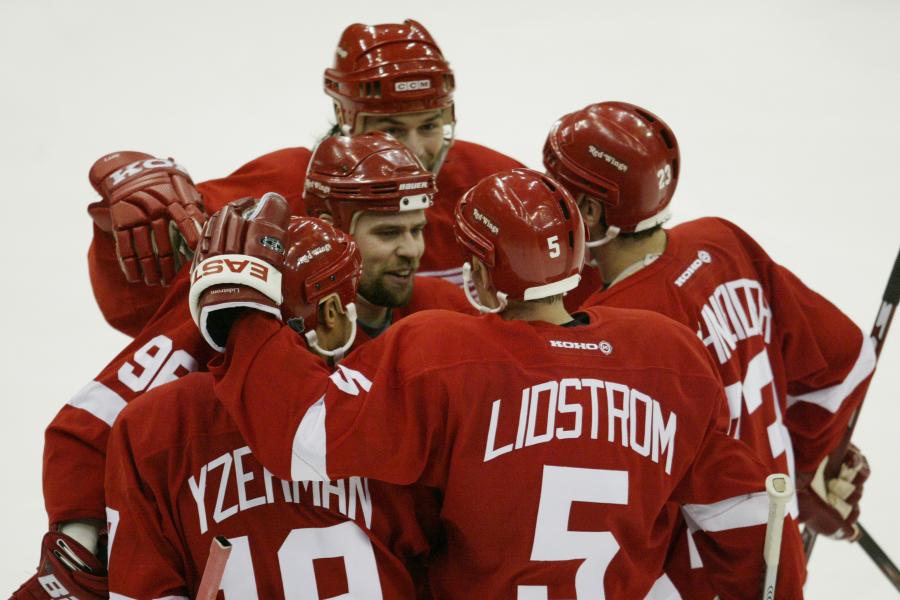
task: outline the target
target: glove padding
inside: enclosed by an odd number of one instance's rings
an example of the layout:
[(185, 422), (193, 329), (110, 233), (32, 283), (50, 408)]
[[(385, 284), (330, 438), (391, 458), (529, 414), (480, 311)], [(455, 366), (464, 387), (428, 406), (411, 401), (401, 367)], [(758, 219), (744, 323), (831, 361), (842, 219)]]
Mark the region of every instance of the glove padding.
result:
[(128, 282), (142, 281), (148, 285), (169, 285), (184, 260), (190, 260), (206, 218), (201, 196), (195, 187), (188, 173), (172, 159), (160, 159), (144, 153), (127, 151), (109, 154), (98, 159), (90, 169), (89, 180), (103, 200), (89, 204), (88, 211), (97, 226), (114, 237), (117, 256), (122, 270)]
[(828, 457), (824, 459), (814, 474), (801, 475), (799, 479), (810, 481), (798, 493), (799, 511), (799, 520), (817, 532), (836, 539), (847, 539), (854, 542), (859, 536), (859, 530), (855, 526), (860, 514), (859, 502), (863, 491), (863, 484), (871, 473), (865, 456), (851, 443), (841, 462), (840, 470), (836, 477), (827, 479), (825, 473)]
[(286, 199), (275, 193), (267, 193), (257, 202), (251, 198), (234, 201), (212, 216), (203, 229), (191, 269), (191, 288), (189, 298), (191, 314), (205, 340), (217, 351), (223, 351), (232, 323), (246, 309), (258, 310), (272, 314), (281, 319), (282, 294), (280, 269), (285, 256), (285, 232), (289, 224), (290, 212)]
[(75, 598), (79, 600), (96, 600), (109, 599), (107, 575), (106, 570), (101, 561), (71, 537), (59, 532), (48, 532), (42, 540), (40, 562), (37, 573), (12, 594), (11, 600), (41, 600)]

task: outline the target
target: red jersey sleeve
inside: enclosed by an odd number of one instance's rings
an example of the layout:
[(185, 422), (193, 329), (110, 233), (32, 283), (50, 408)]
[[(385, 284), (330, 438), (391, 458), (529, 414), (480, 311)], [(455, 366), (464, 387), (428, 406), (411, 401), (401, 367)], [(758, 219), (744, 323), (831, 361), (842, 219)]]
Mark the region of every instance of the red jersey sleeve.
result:
[(186, 299), (189, 286), (187, 271), (182, 271), (170, 287), (163, 305), (145, 329), (88, 384), (64, 405), (45, 431), (43, 482), (45, 504), (51, 524), (76, 519), (104, 517), (103, 477), (107, 444), (110, 428), (125, 405), (141, 393), (173, 380), (204, 365), (214, 353), (201, 337), (191, 317)]
[[(127, 283), (117, 261), (113, 237), (96, 227), (88, 255), (88, 263), (91, 286), (99, 308), (109, 324), (126, 335), (133, 337), (142, 330), (167, 296), (168, 290), (160, 286), (147, 286), (142, 283)], [(248, 196), (258, 197), (272, 190), (287, 198), (293, 214), (305, 214), (302, 196), (305, 175), (311, 153), (307, 148), (298, 147), (279, 150), (254, 159), (224, 178), (210, 180), (197, 185), (208, 214), (214, 213), (231, 201)]]

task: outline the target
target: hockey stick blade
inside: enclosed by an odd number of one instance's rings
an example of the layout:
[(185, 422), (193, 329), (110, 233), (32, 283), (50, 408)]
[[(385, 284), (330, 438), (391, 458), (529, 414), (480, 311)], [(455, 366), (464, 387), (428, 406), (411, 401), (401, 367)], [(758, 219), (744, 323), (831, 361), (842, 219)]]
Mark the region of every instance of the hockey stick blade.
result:
[(860, 534), (858, 542), (882, 572), (894, 586), (897, 591), (900, 592), (900, 572), (884, 551), (880, 547), (863, 527), (861, 524), (857, 524)]
[[(900, 299), (900, 250), (895, 259), (870, 336), (875, 347), (876, 360), (880, 355), (895, 312)], [(849, 445), (861, 411), (863, 398), (849, 420), (848, 427), (841, 442), (830, 455), (828, 464), (826, 468), (826, 474), (832, 476), (839, 470), (841, 461)], [(806, 527), (802, 534), (804, 550), (808, 562), (810, 558), (818, 533)], [(870, 554), (877, 564), (877, 559)]]
[(215, 600), (217, 596), (232, 547), (228, 539), (223, 536), (216, 536), (211, 543), (209, 555), (196, 596), (196, 600)]

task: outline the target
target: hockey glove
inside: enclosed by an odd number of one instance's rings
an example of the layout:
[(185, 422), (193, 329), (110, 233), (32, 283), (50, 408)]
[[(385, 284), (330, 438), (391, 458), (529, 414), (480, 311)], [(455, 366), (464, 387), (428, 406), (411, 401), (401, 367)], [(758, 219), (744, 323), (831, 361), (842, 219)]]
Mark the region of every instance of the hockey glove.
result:
[(202, 232), (191, 269), (191, 288), (189, 297), (191, 314), (206, 341), (217, 351), (223, 351), (231, 326), (236, 318), (247, 309), (263, 311), (274, 315), (280, 319), (282, 298), (280, 269), (285, 253), (284, 236), (290, 220), (289, 206), (283, 196), (268, 192), (258, 203), (249, 198), (232, 202), (211, 217)]
[(159, 159), (145, 153), (126, 151), (109, 154), (94, 162), (89, 174), (90, 182), (103, 199), (89, 205), (88, 211), (97, 226), (114, 236), (117, 256), (122, 270), (128, 282), (144, 281), (148, 285), (169, 285), (183, 262), (190, 261), (206, 217), (201, 197), (187, 172), (171, 159)]
[(851, 443), (844, 456), (837, 477), (826, 479), (825, 470), (828, 458), (824, 459), (814, 474), (800, 477), (801, 481), (808, 480), (809, 484), (798, 492), (798, 499), (800, 512), (799, 520), (818, 532), (836, 539), (848, 539), (852, 541), (858, 538), (859, 532), (855, 525), (860, 513), (859, 503), (863, 489), (863, 485), (871, 472), (865, 456)]
[(97, 600), (109, 598), (106, 570), (99, 559), (72, 538), (60, 532), (47, 532), (42, 541), (40, 562), (37, 573), (12, 594), (11, 600), (40, 600), (74, 598), (81, 600)]

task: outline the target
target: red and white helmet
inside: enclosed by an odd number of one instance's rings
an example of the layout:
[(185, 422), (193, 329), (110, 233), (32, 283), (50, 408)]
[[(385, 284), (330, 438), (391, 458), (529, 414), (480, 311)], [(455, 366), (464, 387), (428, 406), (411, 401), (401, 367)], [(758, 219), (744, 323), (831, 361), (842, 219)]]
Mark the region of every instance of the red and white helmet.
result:
[[(281, 269), (281, 282), (283, 301), (281, 305), (282, 318), (289, 326), (304, 335), (309, 345), (319, 353), (329, 356), (341, 356), (352, 346), (356, 332), (356, 314), (354, 302), (362, 270), (362, 258), (356, 244), (348, 234), (319, 219), (307, 217), (291, 217), (290, 223), (285, 232), (284, 247), (285, 253)], [(315, 330), (318, 324), (318, 306), (320, 301), (333, 293), (337, 293), (351, 323), (351, 334), (349, 339), (340, 349), (326, 350), (319, 346)]]
[(510, 300), (534, 300), (564, 293), (578, 286), (585, 253), (585, 228), (575, 201), (568, 191), (547, 175), (528, 169), (518, 168), (494, 174), (483, 179), (466, 193), (456, 206), (454, 231), (457, 241), (488, 268), (500, 304), (498, 308), (490, 309), (477, 302), (470, 294), (471, 264), (464, 264), (464, 288), (472, 304), (482, 312), (501, 312)]
[(670, 128), (659, 118), (645, 109), (623, 102), (602, 102), (565, 115), (554, 124), (544, 146), (544, 165), (548, 173), (566, 186), (572, 194), (583, 193), (602, 202), (608, 231), (602, 240), (588, 242), (589, 247), (601, 245), (622, 232), (639, 232), (663, 223), (670, 217), (669, 205), (678, 181), (680, 157), (677, 141)]
[(453, 73), (436, 42), (422, 24), (414, 20), (405, 20), (402, 24), (350, 25), (343, 32), (335, 52), (334, 66), (325, 70), (324, 79), (325, 92), (335, 99), (339, 112), (339, 121), (355, 131), (359, 113), (388, 114), (453, 108), (452, 96), (455, 86)]
[(390, 135), (380, 132), (369, 132), (352, 136), (334, 136), (324, 139), (315, 150), (310, 161), (305, 184), (304, 199), (308, 213), (312, 216), (330, 213), (336, 227), (352, 234), (359, 214), (364, 211), (392, 213), (424, 209), (431, 206), (436, 189), (434, 174), (424, 168), (411, 151)]

